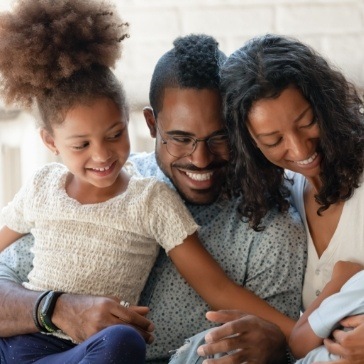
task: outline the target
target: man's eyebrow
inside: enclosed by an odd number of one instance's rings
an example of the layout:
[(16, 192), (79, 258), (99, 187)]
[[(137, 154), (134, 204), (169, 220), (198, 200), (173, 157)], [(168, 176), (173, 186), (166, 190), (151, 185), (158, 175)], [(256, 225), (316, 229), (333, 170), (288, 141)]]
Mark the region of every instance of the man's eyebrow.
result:
[[(183, 136), (195, 137), (197, 136), (193, 133), (181, 130), (168, 130), (170, 131), (165, 131), (165, 134), (172, 136), (176, 135)], [(211, 137), (217, 135), (223, 135), (227, 134), (227, 133), (226, 129), (221, 129), (216, 131), (206, 136), (206, 138)]]

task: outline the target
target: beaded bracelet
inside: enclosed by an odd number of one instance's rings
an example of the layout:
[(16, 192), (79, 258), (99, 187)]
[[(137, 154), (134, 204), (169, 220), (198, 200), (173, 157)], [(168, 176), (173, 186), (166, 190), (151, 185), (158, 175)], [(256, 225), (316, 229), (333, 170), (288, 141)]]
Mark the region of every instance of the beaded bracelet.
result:
[(35, 302), (32, 313), (32, 317), (35, 325), (39, 331), (44, 332), (48, 332), (41, 324), (39, 321), (39, 316), (38, 314), (39, 306), (42, 300), (50, 291), (45, 291), (40, 294)]

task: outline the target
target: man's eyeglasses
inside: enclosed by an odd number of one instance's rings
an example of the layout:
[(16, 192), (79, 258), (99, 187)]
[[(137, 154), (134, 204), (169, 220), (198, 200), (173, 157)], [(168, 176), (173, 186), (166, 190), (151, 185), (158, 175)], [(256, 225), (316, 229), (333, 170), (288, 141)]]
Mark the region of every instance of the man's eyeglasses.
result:
[[(157, 128), (162, 140), (162, 143), (166, 145), (167, 152), (174, 157), (179, 158), (185, 157), (193, 154), (196, 149), (198, 142), (205, 142), (210, 152), (215, 155), (220, 155), (220, 156), (229, 154), (229, 146), (228, 137), (226, 133), (216, 134), (209, 137), (205, 138), (198, 139), (191, 136), (179, 135), (167, 135), (157, 124)], [(163, 138), (162, 132), (166, 135)]]

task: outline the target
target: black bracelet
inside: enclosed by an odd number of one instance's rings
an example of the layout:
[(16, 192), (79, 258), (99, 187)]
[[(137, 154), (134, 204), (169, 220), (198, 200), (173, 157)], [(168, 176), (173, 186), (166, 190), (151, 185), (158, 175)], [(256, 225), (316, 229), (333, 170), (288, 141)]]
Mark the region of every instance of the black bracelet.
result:
[(56, 303), (60, 295), (61, 295), (65, 292), (53, 291), (49, 291), (46, 296), (42, 305), (39, 311), (39, 318), (43, 326), (47, 331), (48, 333), (52, 333), (60, 330), (57, 326), (53, 324), (52, 319), (52, 317)]
[(288, 364), (292, 364), (296, 361), (295, 360), (289, 348), (287, 346), (286, 351), (286, 363)]
[(39, 306), (42, 300), (50, 291), (45, 291), (40, 294), (35, 302), (34, 306), (33, 307), (32, 315), (34, 323), (38, 330), (42, 332), (47, 332), (45, 328), (43, 327), (39, 321), (39, 317), (38, 312)]

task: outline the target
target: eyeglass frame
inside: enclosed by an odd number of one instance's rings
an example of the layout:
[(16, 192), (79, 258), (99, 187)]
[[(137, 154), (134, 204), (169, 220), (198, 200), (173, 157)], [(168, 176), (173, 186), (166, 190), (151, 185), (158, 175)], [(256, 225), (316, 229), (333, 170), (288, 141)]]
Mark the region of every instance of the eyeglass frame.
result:
[(155, 119), (156, 128), (161, 136), (162, 144), (166, 145), (166, 149), (168, 153), (172, 156), (176, 158), (183, 158), (192, 155), (196, 150), (198, 142), (205, 142), (210, 153), (214, 155), (219, 155), (211, 150), (210, 147), (209, 141), (213, 138), (217, 136), (226, 136), (227, 138), (226, 144), (229, 146), (228, 135), (225, 131), (225, 133), (211, 135), (205, 138), (196, 138), (192, 136), (188, 135), (182, 135), (185, 137), (190, 139), (193, 143), (193, 147), (191, 152), (186, 154), (178, 155), (178, 156), (171, 154), (171, 153), (168, 149), (168, 141), (163, 138), (162, 132), (168, 135), (166, 136), (172, 138), (162, 129), (160, 129), (159, 124), (156, 118)]

